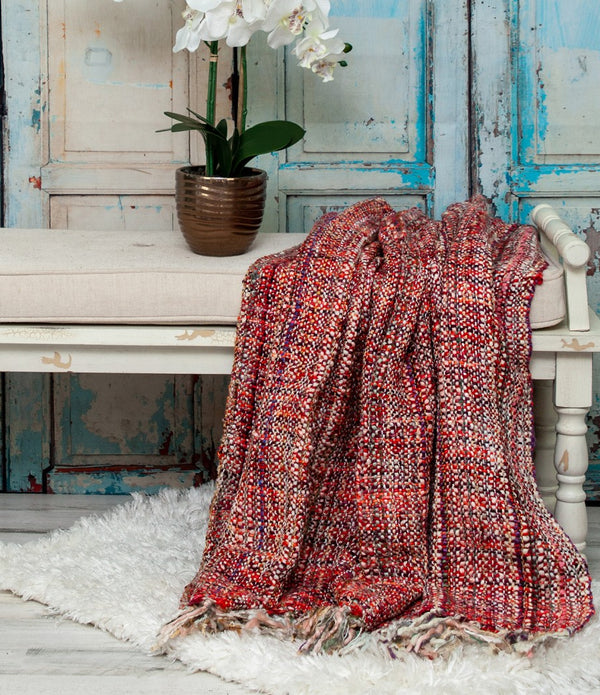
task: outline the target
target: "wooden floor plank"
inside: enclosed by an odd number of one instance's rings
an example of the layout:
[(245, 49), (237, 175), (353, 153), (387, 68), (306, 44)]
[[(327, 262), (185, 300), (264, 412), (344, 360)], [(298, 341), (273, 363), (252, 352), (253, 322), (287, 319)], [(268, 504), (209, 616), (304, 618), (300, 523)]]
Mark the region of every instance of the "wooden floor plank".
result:
[(0, 531), (0, 542), (11, 543), (18, 543), (20, 544), (32, 541), (43, 537), (45, 534), (41, 532), (37, 532), (33, 531), (31, 532), (13, 531), (4, 529), (6, 530)]
[[(35, 602), (25, 602), (8, 592), (0, 592), (0, 695), (159, 695), (191, 695), (242, 695), (255, 691), (206, 673), (189, 673), (183, 665), (160, 656), (153, 657), (93, 627), (79, 624), (52, 614), (46, 607)], [(26, 543), (42, 537), (44, 533), (59, 528), (67, 528), (82, 516), (98, 514), (130, 500), (129, 496), (50, 495), (0, 494), (0, 541)]]
[(45, 532), (59, 528), (68, 528), (80, 517), (103, 513), (116, 505), (125, 503), (132, 498), (128, 495), (105, 496), (101, 495), (43, 495), (21, 494), (0, 494), (0, 533), (17, 532)]
[(152, 672), (125, 676), (115, 676), (107, 675), (97, 676), (83, 675), (56, 676), (44, 674), (0, 676), (0, 695), (239, 695), (257, 692), (239, 688), (236, 684), (228, 684), (221, 682), (215, 684), (216, 678), (204, 673), (190, 674), (156, 673)]
[(44, 606), (35, 602), (24, 602), (6, 591), (0, 594), (0, 695), (24, 695), (45, 693), (56, 695), (100, 693), (114, 695), (131, 695), (167, 692), (171, 695), (188, 695), (194, 693), (243, 695), (253, 691), (239, 685), (227, 683), (213, 675), (204, 673), (190, 674), (181, 663), (173, 662), (162, 656), (150, 656), (133, 646), (116, 639), (109, 634), (90, 626), (78, 624), (53, 614)]
[(131, 499), (131, 495), (64, 495), (58, 494), (52, 495), (21, 493), (0, 493), (0, 509), (27, 510), (31, 512), (46, 510), (53, 511), (59, 509), (78, 510), (82, 513), (91, 513), (102, 511)]

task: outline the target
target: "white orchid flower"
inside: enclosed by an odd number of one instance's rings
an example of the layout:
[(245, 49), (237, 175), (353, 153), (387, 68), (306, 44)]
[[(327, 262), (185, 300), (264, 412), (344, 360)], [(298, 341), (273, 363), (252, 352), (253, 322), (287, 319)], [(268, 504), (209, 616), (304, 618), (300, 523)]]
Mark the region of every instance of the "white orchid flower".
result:
[(300, 39), (292, 51), (299, 59), (299, 66), (306, 68), (311, 68), (313, 64), (329, 55), (342, 53), (345, 45), (341, 39), (336, 38), (339, 30), (338, 29), (326, 31), (323, 23), (320, 19), (316, 19), (305, 28), (304, 34), (304, 38)]
[(203, 20), (196, 28), (198, 39), (209, 42), (224, 39), (229, 46), (243, 46), (247, 44), (253, 34), (259, 27), (259, 22), (249, 22), (244, 18), (241, 0), (220, 0), (217, 5), (214, 0), (196, 0), (196, 4), (208, 8), (211, 4), (215, 7), (203, 11)]
[(305, 22), (309, 20), (310, 16), (302, 3), (297, 0), (272, 0), (267, 12), (263, 26), (263, 30), (269, 33), (267, 41), (270, 47), (275, 49), (288, 44), (292, 43), (297, 36), (302, 33)]
[(237, 13), (231, 17), (228, 32), (226, 38), (227, 45), (231, 47), (246, 46), (252, 36), (260, 27), (260, 21), (250, 22), (246, 20), (245, 16)]
[[(217, 3), (212, 9), (205, 11), (204, 20), (200, 29), (201, 38), (205, 41), (216, 41), (226, 37), (229, 29), (230, 21), (236, 10), (236, 4), (235, 0), (228, 0)], [(213, 0), (205, 0), (207, 4), (215, 1)]]
[[(244, 12), (244, 5), (243, 0), (236, 0), (235, 2), (223, 3), (229, 5), (233, 5), (232, 11), (228, 19), (228, 25), (225, 37), (227, 45), (231, 47), (245, 46), (249, 41), (252, 36), (260, 27), (262, 22), (256, 19), (249, 19), (255, 15), (246, 16)], [(249, 12), (254, 11), (251, 6)], [(207, 20), (209, 15), (213, 13), (207, 13)], [(261, 4), (264, 8), (264, 4), (261, 0)]]
[(265, 19), (269, 2), (264, 0), (241, 0), (241, 4), (243, 17), (250, 25), (256, 22), (261, 22)]
[[(178, 30), (173, 51), (185, 49), (194, 52), (203, 41), (209, 42), (224, 39), (230, 47), (245, 46), (256, 31), (261, 30), (269, 34), (267, 40), (270, 47), (275, 49), (289, 44), (298, 39), (292, 53), (298, 57), (300, 66), (311, 70), (326, 82), (332, 81), (334, 68), (343, 58), (345, 43), (337, 37), (338, 30), (329, 30), (330, 0), (186, 0), (186, 9), (183, 13), (184, 25)], [(120, 3), (124, 0), (113, 0)]]
[[(205, 14), (197, 10), (191, 9), (188, 7), (183, 14), (185, 22), (184, 26), (179, 29), (176, 35), (175, 44), (173, 48), (173, 52), (177, 52), (186, 48), (192, 52), (198, 48), (202, 40), (200, 32), (201, 27)], [(115, 0), (120, 2), (122, 0)]]
[(311, 13), (312, 17), (318, 16), (325, 25), (325, 26), (329, 25), (327, 20), (330, 10), (330, 4), (329, 0), (304, 0), (303, 4), (307, 12)]
[(338, 62), (342, 57), (341, 55), (337, 56), (329, 56), (325, 59), (314, 62), (311, 66), (311, 71), (321, 77), (323, 82), (328, 82), (334, 80), (333, 72)]
[[(223, 4), (224, 0), (186, 0), (188, 8), (201, 12), (205, 13), (213, 10)], [(225, 4), (229, 4), (226, 0), (225, 1)]]

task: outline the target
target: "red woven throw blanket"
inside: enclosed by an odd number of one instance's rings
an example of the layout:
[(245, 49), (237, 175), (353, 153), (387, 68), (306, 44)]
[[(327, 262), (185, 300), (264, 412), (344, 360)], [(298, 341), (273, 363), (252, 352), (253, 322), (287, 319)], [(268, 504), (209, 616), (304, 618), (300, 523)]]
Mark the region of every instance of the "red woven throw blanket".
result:
[(307, 648), (333, 648), (359, 640), (359, 632), (378, 630), (388, 643), (431, 653), (467, 635), (506, 645), (579, 629), (593, 613), (587, 564), (541, 502), (534, 482), (528, 306), (545, 264), (533, 228), (508, 225), (488, 215), (485, 199), (479, 198), (449, 207), (441, 221), (432, 221), (417, 209), (396, 213), (381, 199), (364, 201), (339, 214), (324, 215), (301, 246), (257, 261), (246, 276), (220, 460), (220, 468), (201, 569), (185, 590), (182, 615), (168, 627), (169, 635), (196, 628), (211, 630), (250, 624), (303, 638)]

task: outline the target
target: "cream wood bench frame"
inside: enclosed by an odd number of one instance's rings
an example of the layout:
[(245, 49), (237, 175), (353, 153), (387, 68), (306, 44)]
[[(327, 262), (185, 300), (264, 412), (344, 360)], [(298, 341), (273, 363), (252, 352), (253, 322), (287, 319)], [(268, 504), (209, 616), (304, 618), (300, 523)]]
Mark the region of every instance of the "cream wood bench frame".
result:
[[(567, 318), (558, 325), (533, 332), (531, 370), (534, 381), (536, 440), (536, 471), (539, 489), (546, 504), (578, 547), (584, 550), (587, 531), (587, 519), (583, 486), (588, 463), (585, 419), (592, 402), (592, 354), (600, 349), (600, 321), (588, 307), (585, 274), (589, 251), (587, 245), (576, 237), (550, 206), (542, 205), (533, 210), (533, 221), (541, 231), (546, 252), (563, 261), (567, 294)], [(76, 325), (3, 323), (0, 316), (0, 371), (15, 372), (144, 373), (169, 374), (229, 374), (232, 365), (235, 325)]]
[(536, 206), (532, 213), (532, 220), (539, 230), (543, 248), (549, 256), (562, 260), (565, 282), (567, 307), (566, 318), (557, 326), (532, 331), (532, 355), (530, 366), (534, 387), (534, 415), (536, 439), (535, 465), (538, 488), (547, 506), (580, 550), (585, 550), (588, 524), (583, 486), (589, 462), (586, 436), (587, 430), (586, 417), (592, 403), (592, 353), (600, 351), (600, 320), (589, 307), (586, 283), (587, 262), (590, 254), (588, 246), (572, 232), (550, 205)]

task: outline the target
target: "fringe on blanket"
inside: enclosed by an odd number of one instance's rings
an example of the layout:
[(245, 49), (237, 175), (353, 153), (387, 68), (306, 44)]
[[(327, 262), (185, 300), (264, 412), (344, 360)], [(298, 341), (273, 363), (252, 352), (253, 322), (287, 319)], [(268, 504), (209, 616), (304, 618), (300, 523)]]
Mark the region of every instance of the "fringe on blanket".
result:
[(298, 653), (337, 653), (341, 656), (356, 651), (377, 648), (384, 651), (391, 659), (397, 659), (404, 653), (411, 653), (430, 660), (447, 656), (457, 647), (467, 644), (475, 644), (488, 649), (491, 653), (512, 652), (530, 657), (538, 646), (569, 637), (571, 632), (566, 630), (552, 633), (534, 633), (521, 630), (502, 630), (495, 632), (482, 629), (480, 625), (459, 615), (446, 616), (439, 610), (428, 611), (417, 617), (397, 619), (372, 632), (365, 631), (358, 617), (351, 615), (350, 608), (336, 606), (322, 607), (296, 619), (289, 615), (275, 616), (268, 614), (264, 609), (256, 610), (224, 611), (218, 608), (215, 602), (209, 600), (200, 606), (188, 607), (162, 628), (154, 649), (158, 652), (167, 652), (171, 642), (197, 632), (205, 635), (228, 631), (269, 634), (278, 638), (298, 642)]

